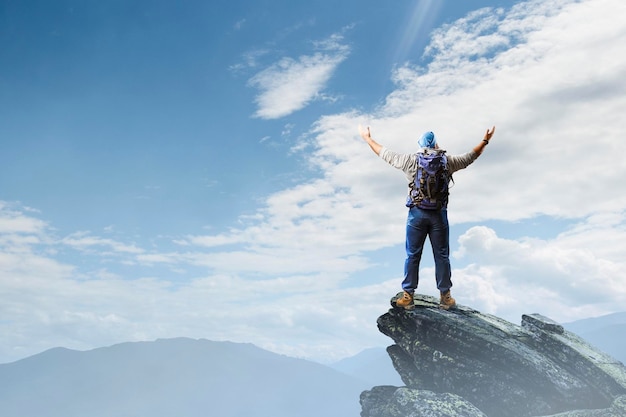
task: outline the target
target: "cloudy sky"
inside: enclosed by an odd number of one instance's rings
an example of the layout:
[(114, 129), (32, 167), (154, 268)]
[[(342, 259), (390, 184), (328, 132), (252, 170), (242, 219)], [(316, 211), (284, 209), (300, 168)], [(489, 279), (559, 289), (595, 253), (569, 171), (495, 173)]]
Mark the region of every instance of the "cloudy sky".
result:
[[(389, 308), (389, 298), (399, 291), (403, 268), (406, 182), (403, 174), (378, 159), (358, 135), (358, 124), (370, 125), (374, 139), (397, 152), (415, 152), (418, 135), (432, 129), (450, 154), (464, 153), (478, 143), (488, 127), (497, 126), (493, 141), (475, 164), (456, 174), (449, 207), (454, 293), (458, 303), (519, 323), (523, 313), (541, 313), (561, 323), (626, 310), (626, 165), (621, 156), (626, 153), (626, 3), (620, 0), (489, 1), (399, 0), (392, 5), (372, 0), (297, 2), (284, 0), (172, 1), (28, 1), (5, 1), (0, 4), (0, 357), (3, 364), (58, 346), (82, 350), (123, 342), (182, 336), (251, 343), (279, 353), (328, 362), (392, 342), (377, 331), (375, 319)], [(426, 249), (418, 292), (436, 296), (432, 256)]]

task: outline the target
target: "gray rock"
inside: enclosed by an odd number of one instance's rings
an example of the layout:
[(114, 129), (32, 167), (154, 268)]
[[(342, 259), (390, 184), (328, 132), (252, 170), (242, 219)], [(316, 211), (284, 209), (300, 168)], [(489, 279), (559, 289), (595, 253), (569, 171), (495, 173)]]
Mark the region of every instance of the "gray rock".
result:
[(361, 394), (361, 403), (368, 406), (366, 411), (361, 413), (361, 417), (487, 417), (479, 409), (459, 396), (448, 393), (439, 394), (429, 391), (411, 389), (404, 387), (400, 388), (387, 386), (374, 387), (371, 391), (366, 391)]
[(549, 416), (537, 416), (540, 417), (622, 417), (626, 416), (626, 396), (619, 396), (613, 403), (610, 408), (603, 409), (587, 410), (579, 410), (569, 411)]
[[(395, 368), (407, 388), (399, 390), (394, 387), (376, 388), (361, 395), (362, 417), (431, 415), (435, 416), (480, 415), (496, 417), (567, 416), (626, 416), (624, 409), (626, 390), (626, 368), (622, 363), (599, 351), (579, 337), (565, 330), (561, 325), (539, 314), (524, 315), (520, 326), (461, 305), (447, 312), (438, 308), (438, 299), (416, 294), (414, 311), (394, 308), (379, 318), (377, 323), (380, 331), (394, 340), (395, 344), (387, 349)], [(447, 414), (415, 414), (418, 402), (423, 403), (427, 397), (432, 404), (441, 403), (439, 409), (433, 405), (431, 410), (446, 410)], [(451, 403), (462, 407), (471, 406), (484, 414), (461, 414)], [(399, 407), (401, 397), (405, 405)], [(396, 414), (401, 408), (405, 414)]]

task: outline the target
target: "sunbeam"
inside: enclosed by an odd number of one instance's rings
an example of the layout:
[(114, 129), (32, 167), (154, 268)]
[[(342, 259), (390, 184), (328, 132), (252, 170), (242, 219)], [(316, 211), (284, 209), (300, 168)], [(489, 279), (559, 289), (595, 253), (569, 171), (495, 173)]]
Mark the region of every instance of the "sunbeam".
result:
[(439, 13), (442, 7), (442, 2), (438, 0), (416, 0), (409, 13), (407, 13), (407, 19), (399, 33), (399, 39), (393, 57), (393, 62), (398, 63), (402, 63), (408, 60), (415, 59), (417, 53), (414, 49), (420, 39), (425, 45), (432, 25), (436, 17)]

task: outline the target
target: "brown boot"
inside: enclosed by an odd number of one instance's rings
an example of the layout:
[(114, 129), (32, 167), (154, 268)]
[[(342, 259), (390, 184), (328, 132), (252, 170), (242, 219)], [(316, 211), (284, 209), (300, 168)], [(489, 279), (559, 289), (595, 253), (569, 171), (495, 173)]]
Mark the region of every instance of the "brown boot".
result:
[(398, 298), (396, 302), (396, 306), (410, 310), (414, 308), (414, 301), (413, 294), (406, 291), (404, 291), (402, 297)]
[(439, 308), (446, 310), (450, 309), (451, 308), (456, 307), (456, 303), (454, 298), (451, 295), (450, 290), (447, 291), (440, 294), (440, 301)]

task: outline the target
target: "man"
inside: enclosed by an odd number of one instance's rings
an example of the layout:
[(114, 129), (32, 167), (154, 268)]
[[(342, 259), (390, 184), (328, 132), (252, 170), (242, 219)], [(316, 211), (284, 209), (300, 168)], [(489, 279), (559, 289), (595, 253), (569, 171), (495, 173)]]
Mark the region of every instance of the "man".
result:
[[(359, 126), (360, 135), (368, 144), (372, 150), (386, 162), (404, 172), (409, 183), (409, 198), (406, 203), (409, 208), (406, 231), (406, 248), (407, 256), (404, 269), (404, 279), (402, 283), (403, 294), (396, 302), (396, 306), (411, 310), (414, 306), (413, 296), (419, 282), (419, 266), (426, 237), (430, 239), (435, 262), (435, 271), (437, 287), (440, 292), (440, 307), (446, 310), (455, 306), (456, 303), (450, 292), (452, 286), (449, 256), (449, 226), (447, 216), (447, 183), (452, 173), (468, 166), (479, 157), (495, 132), (495, 125), (491, 130), (487, 129), (482, 141), (469, 152), (465, 154), (453, 156), (444, 156), (447, 172), (444, 197), (437, 207), (420, 208), (412, 197), (415, 193), (414, 183), (420, 160), (419, 154), (399, 154), (388, 149), (376, 142), (371, 136), (370, 129)], [(440, 151), (435, 136), (432, 132), (425, 132), (418, 141), (424, 155), (436, 153), (445, 155), (445, 151)]]

